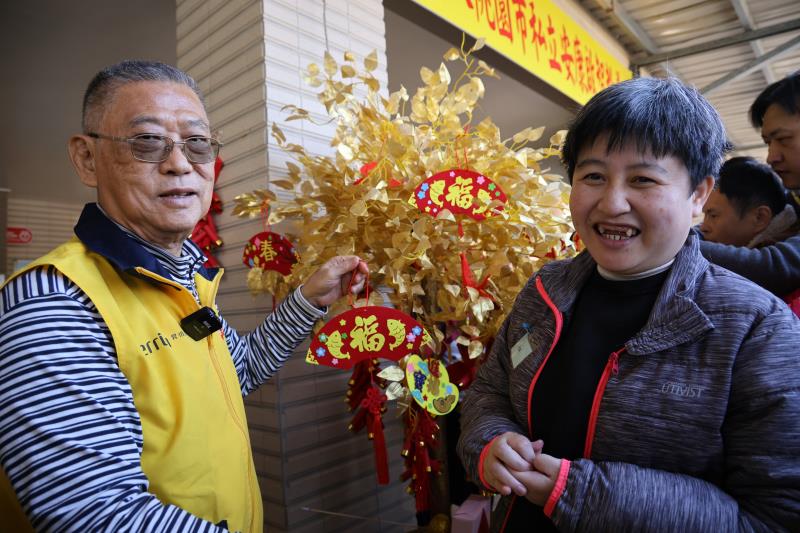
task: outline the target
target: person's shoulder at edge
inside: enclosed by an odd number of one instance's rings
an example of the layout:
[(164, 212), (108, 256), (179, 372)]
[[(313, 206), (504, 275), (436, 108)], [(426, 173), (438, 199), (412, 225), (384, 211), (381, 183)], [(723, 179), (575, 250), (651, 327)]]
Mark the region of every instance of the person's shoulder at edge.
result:
[(703, 256), (711, 262), (732, 271), (758, 284), (767, 290), (781, 296), (800, 288), (800, 233), (779, 242), (758, 248), (747, 248), (700, 240), (700, 250)]
[(3, 303), (0, 307), (0, 317), (16, 306), (26, 301), (41, 297), (58, 296), (65, 296), (74, 298), (79, 296), (74, 284), (53, 266), (42, 265), (28, 270), (20, 274), (14, 276), (5, 283), (0, 290), (0, 299)]
[(784, 308), (788, 312), (787, 317), (792, 314), (788, 307), (780, 298), (765, 288), (745, 277), (709, 260), (708, 267), (696, 283), (692, 297), (695, 302), (706, 314), (723, 313), (751, 314), (763, 317)]

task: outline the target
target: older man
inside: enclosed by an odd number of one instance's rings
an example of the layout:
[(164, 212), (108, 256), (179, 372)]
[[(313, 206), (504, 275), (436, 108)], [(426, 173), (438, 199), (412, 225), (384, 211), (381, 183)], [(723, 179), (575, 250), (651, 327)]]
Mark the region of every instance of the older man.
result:
[(241, 337), (216, 313), (215, 296), (221, 273), (203, 268), (203, 254), (187, 237), (209, 206), (213, 184), (213, 168), (220, 144), (212, 135), (199, 89), (189, 75), (161, 63), (131, 61), (115, 65), (98, 73), (85, 91), (82, 134), (69, 139), (69, 155), (82, 182), (97, 190), (97, 203), (87, 204), (75, 228), (76, 237), (13, 276), (0, 295), (0, 531), (34, 529), (45, 531), (262, 531), (261, 498), (251, 452), (242, 398), (274, 374), (324, 313), (323, 308), (342, 296), (355, 271), (354, 291), (363, 285), (367, 265), (354, 256), (333, 258), (296, 290), (253, 332)]
[[(789, 193), (789, 200), (800, 217), (800, 70), (770, 85), (760, 94), (750, 108), (750, 119), (755, 128), (760, 128), (762, 137), (768, 148), (767, 162), (780, 177)], [(773, 245), (753, 249), (705, 241), (701, 243), (701, 252), (709, 260), (750, 279), (781, 297), (800, 288), (800, 233)]]

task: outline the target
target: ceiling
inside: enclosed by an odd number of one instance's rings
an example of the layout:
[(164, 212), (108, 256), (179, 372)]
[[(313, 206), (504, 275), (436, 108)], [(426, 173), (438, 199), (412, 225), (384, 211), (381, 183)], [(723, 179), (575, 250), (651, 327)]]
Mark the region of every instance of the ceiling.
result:
[(796, 0), (577, 0), (581, 5), (623, 45), (631, 56), (633, 65), (655, 76), (673, 75), (699, 88), (720, 113), (738, 155), (748, 155), (764, 160), (766, 156), (766, 150), (759, 133), (749, 122), (748, 109), (759, 93), (769, 84), (800, 68), (800, 1)]

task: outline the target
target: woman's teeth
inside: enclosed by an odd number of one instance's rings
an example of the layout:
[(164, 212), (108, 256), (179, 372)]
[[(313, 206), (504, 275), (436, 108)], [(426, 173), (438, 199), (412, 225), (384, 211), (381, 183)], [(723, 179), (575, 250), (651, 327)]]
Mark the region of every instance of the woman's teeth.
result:
[(634, 236), (639, 234), (639, 230), (632, 228), (610, 228), (598, 227), (598, 232), (605, 238), (612, 240), (618, 240), (629, 239)]

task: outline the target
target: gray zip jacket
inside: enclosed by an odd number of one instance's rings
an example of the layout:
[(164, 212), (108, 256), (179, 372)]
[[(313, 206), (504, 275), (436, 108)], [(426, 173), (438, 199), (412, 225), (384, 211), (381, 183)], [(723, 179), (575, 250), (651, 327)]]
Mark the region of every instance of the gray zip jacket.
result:
[[(561, 475), (545, 510), (560, 531), (800, 531), (800, 321), (780, 299), (729, 271), (707, 262), (699, 253), (697, 235), (691, 234), (679, 252), (644, 328), (626, 343), (624, 351), (609, 355), (609, 361), (597, 388), (582, 459), (562, 462)], [(509, 431), (531, 436), (529, 409), (530, 397), (540, 371), (555, 346), (578, 293), (596, 265), (587, 252), (573, 259), (546, 264), (526, 285), (497, 336), (491, 353), (464, 398), (458, 452), (472, 480), (481, 479), (481, 452), (494, 437)], [(511, 348), (527, 333), (533, 351), (513, 368)], [(493, 515), (493, 530), (502, 525), (512, 498), (504, 498)]]

